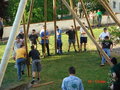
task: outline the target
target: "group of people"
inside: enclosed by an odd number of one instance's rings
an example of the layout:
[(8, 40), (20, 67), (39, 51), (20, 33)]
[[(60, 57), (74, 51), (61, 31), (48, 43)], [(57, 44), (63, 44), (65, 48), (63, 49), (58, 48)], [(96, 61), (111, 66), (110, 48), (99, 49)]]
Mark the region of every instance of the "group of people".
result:
[[(45, 49), (44, 49), (46, 46), (48, 56), (50, 56), (49, 43), (49, 33), (47, 29), (45, 32), (45, 26), (43, 26), (42, 29), (39, 34), (41, 38), (41, 40), (39, 43), (38, 36), (35, 29), (33, 29), (31, 35), (30, 33), (29, 38), (31, 46), (31, 51), (29, 53), (28, 57), (32, 58), (32, 74), (33, 78), (31, 84), (34, 84), (35, 82), (40, 80), (40, 72), (42, 67), (41, 66), (41, 62), (40, 64), (41, 59), (40, 58), (40, 54), (38, 50), (37, 49), (37, 44), (40, 43), (42, 47), (42, 52), (45, 53)], [(14, 41), (14, 46), (13, 50), (14, 50), (13, 54), (14, 60), (16, 60), (17, 71), (18, 75), (18, 80), (21, 80), (22, 76), (23, 74), (24, 76), (24, 70), (26, 65), (27, 59), (26, 57), (27, 55), (24, 43), (24, 34), (22, 30), (20, 30), (20, 32), (16, 38), (15, 43)], [(70, 76), (64, 79), (62, 84), (62, 88), (63, 90), (74, 89), (80, 90), (84, 90), (82, 82), (79, 78), (75, 76), (75, 69), (74, 67), (70, 67), (69, 70)], [(110, 39), (110, 35), (106, 28), (104, 28), (102, 33), (101, 33), (99, 37), (100, 43), (102, 48), (109, 57), (110, 57), (110, 51), (112, 50), (113, 46), (113, 44), (111, 40)], [(76, 32), (73, 26), (69, 27), (71, 28), (65, 33), (68, 35), (68, 44), (69, 42), (68, 53), (70, 50), (71, 44), (73, 44), (75, 52), (77, 52), (75, 45), (76, 37)], [(56, 27), (56, 31), (57, 39), (56, 37), (57, 45), (57, 52), (58, 54), (62, 54), (63, 53), (62, 48), (62, 31), (57, 25)], [(84, 51), (86, 51), (87, 35), (83, 28), (80, 28), (80, 45), (81, 51), (84, 43)], [(101, 64), (101, 66), (104, 66), (106, 62), (106, 61), (103, 55), (102, 57)], [(85, 23), (82, 24), (85, 26)], [(114, 87), (112, 86), (111, 86), (112, 88)], [(37, 78), (36, 76), (37, 74)]]

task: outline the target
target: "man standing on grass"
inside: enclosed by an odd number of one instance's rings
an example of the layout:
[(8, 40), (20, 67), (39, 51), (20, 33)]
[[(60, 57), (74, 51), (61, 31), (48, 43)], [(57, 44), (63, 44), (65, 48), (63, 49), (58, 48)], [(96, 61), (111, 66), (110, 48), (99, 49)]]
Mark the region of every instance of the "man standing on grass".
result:
[[(82, 51), (82, 47), (84, 43), (84, 51), (86, 51), (87, 38), (87, 34), (86, 33), (81, 26), (80, 31), (80, 45), (81, 43), (80, 48), (81, 50), (79, 51)], [(85, 25), (85, 23), (83, 22), (84, 27)]]
[(108, 36), (110, 37), (110, 34), (107, 30), (107, 28), (104, 28), (102, 33), (100, 34), (99, 38), (100, 42), (102, 39), (103, 41), (105, 37)]
[(101, 26), (102, 18), (102, 13), (99, 9), (97, 12), (97, 16), (98, 26), (99, 28)]
[(36, 34), (36, 30), (34, 28), (32, 31), (32, 35), (31, 33), (29, 37), (31, 45), (31, 46), (34, 45), (37, 49), (37, 40), (39, 43), (38, 39), (38, 35)]
[(71, 44), (73, 44), (73, 46), (76, 53), (77, 51), (75, 45), (75, 28), (74, 30), (73, 26), (71, 26), (70, 30), (69, 30), (65, 33), (68, 35), (69, 41), (68, 39), (69, 44), (68, 53), (70, 50)]
[(47, 48), (47, 52), (48, 56), (50, 56), (49, 43), (49, 33), (46, 29), (46, 34), (45, 31), (45, 26), (43, 26), (43, 28), (40, 32), (41, 42), (40, 42), (42, 46), (42, 53), (45, 54), (44, 46), (44, 42), (46, 47)]
[(84, 90), (83, 83), (82, 85), (82, 80), (79, 78), (75, 76), (75, 68), (74, 67), (70, 67), (69, 70), (69, 74), (71, 75), (63, 79), (62, 85), (61, 89), (62, 87), (62, 90)]
[[(110, 53), (113, 47), (113, 43), (112, 42), (107, 35), (104, 40), (102, 42), (102, 48), (109, 57), (110, 57)], [(102, 57), (101, 66), (105, 66), (104, 65), (106, 61), (103, 55)]]
[(56, 30), (57, 38), (57, 54), (62, 54), (62, 39), (61, 41), (62, 36), (61, 33), (62, 35), (62, 30), (58, 28), (60, 27), (56, 26)]
[(26, 54), (25, 46), (23, 45), (21, 45), (19, 49), (16, 50), (16, 60), (17, 68), (18, 80), (21, 80), (22, 78), (22, 74), (24, 74), (25, 65), (26, 61), (26, 57), (27, 53)]
[(36, 83), (35, 82), (35, 78), (37, 74), (37, 81), (41, 80), (40, 79), (40, 74), (41, 68), (40, 59), (40, 55), (39, 51), (34, 48), (34, 46), (31, 46), (31, 51), (29, 53), (29, 57), (33, 58), (32, 59), (32, 75), (33, 79), (31, 83), (32, 84)]

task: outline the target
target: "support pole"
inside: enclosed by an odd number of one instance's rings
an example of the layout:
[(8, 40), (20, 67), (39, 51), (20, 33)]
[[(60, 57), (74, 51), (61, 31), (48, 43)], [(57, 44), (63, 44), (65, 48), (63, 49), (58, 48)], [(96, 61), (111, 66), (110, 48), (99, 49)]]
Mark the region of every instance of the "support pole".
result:
[(62, 1), (64, 4), (72, 14), (78, 22), (80, 24), (78, 25), (82, 25), (81, 26), (85, 31), (89, 37), (100, 51), (110, 65), (111, 66), (113, 66), (112, 62), (111, 62), (109, 57), (103, 50), (95, 40), (93, 36), (91, 36), (91, 35), (87, 30), (78, 17), (75, 12), (71, 9), (69, 5), (66, 1), (67, 0), (62, 0)]
[(30, 9), (29, 16), (28, 16), (27, 29), (27, 35), (29, 32), (30, 22), (31, 20), (33, 8), (34, 4), (34, 0), (31, 0)]
[(44, 28), (45, 26), (44, 30), (45, 28), (44, 35), (44, 53), (43, 54), (45, 58), (46, 55), (46, 47), (45, 49), (46, 45), (46, 35), (47, 23), (47, 0), (44, 0)]
[(8, 43), (7, 43), (5, 51), (1, 61), (0, 68), (0, 88), (1, 86), (5, 72), (8, 64), (10, 53), (12, 49), (14, 42), (17, 32), (19, 29), (20, 23), (22, 19), (23, 13), (24, 13), (27, 2), (27, 0), (20, 0), (20, 2), (16, 16), (14, 21), (13, 26), (11, 31), (10, 36), (8, 40)]
[(54, 22), (54, 26), (55, 38), (54, 36), (55, 44), (55, 54), (57, 54), (57, 41), (56, 36), (57, 38), (56, 33), (56, 0), (53, 0), (53, 16)]
[[(83, 11), (85, 15), (85, 18), (86, 18), (90, 31), (91, 35), (94, 37), (95, 40), (95, 37), (90, 22), (89, 22), (88, 15), (87, 15), (87, 10), (86, 11), (85, 4), (84, 3), (83, 0), (79, 0), (80, 1), (83, 9)], [(100, 57), (100, 58), (102, 57), (99, 50), (98, 49), (97, 50)], [(96, 48), (97, 48), (97, 47)]]
[[(73, 15), (73, 19), (75, 30), (76, 38), (77, 40), (78, 50), (80, 50), (79, 40), (78, 37), (77, 30), (75, 17)], [(70, 0), (70, 5), (72, 10), (74, 10), (73, 0)]]
[(116, 22), (119, 27), (120, 27), (120, 22), (118, 18), (117, 18), (112, 10), (109, 5), (110, 4), (105, 4), (108, 3), (102, 0), (99, 0), (99, 1), (101, 4), (106, 10), (110, 15), (115, 22)]
[(25, 18), (23, 14), (23, 23), (24, 35), (24, 42), (27, 55), (26, 57), (27, 61), (26, 63), (27, 65), (28, 76), (30, 76), (30, 60), (28, 54), (29, 53), (28, 50), (27, 37), (28, 37), (25, 24)]

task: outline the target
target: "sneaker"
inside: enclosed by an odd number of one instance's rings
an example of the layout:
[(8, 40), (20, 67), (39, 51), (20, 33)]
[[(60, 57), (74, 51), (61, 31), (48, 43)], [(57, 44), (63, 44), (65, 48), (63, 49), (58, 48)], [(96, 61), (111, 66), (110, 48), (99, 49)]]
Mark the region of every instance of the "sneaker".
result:
[(105, 65), (103, 64), (100, 65), (101, 67)]
[(34, 84), (35, 82), (35, 80), (33, 80), (32, 79), (31, 84)]
[(24, 71), (21, 71), (22, 75), (26, 74), (24, 72)]

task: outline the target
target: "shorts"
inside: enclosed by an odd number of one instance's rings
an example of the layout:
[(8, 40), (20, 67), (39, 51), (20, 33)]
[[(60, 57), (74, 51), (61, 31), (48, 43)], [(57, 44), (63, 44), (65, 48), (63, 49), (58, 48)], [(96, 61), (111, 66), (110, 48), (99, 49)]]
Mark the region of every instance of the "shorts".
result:
[(82, 44), (83, 43), (87, 43), (87, 37), (80, 37), (80, 43)]
[(32, 63), (32, 71), (35, 72), (40, 72), (41, 70), (41, 66), (39, 58), (38, 60), (36, 59), (37, 60), (33, 60)]
[(69, 39), (69, 44), (73, 43), (74, 45), (75, 43), (75, 39)]

